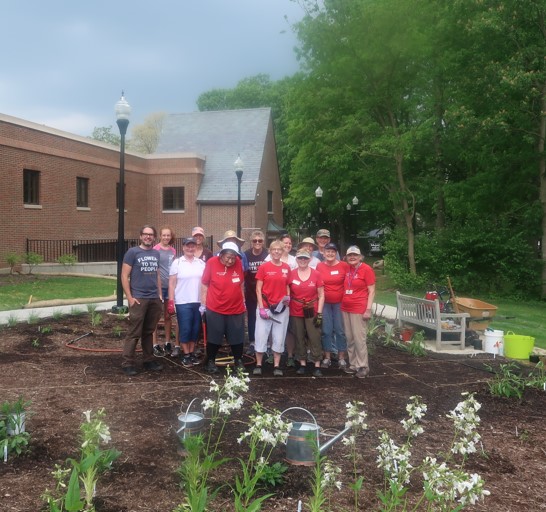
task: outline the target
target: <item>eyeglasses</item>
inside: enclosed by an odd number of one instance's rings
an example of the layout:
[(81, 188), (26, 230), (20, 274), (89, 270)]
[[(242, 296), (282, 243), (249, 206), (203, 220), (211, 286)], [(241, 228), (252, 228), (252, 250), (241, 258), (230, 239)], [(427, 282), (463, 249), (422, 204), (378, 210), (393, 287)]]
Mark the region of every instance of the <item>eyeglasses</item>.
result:
[(262, 243), (265, 241), (262, 239), (256, 239), (252, 240), (252, 243)]
[(141, 233), (141, 236), (148, 236), (153, 237), (155, 236), (154, 233)]

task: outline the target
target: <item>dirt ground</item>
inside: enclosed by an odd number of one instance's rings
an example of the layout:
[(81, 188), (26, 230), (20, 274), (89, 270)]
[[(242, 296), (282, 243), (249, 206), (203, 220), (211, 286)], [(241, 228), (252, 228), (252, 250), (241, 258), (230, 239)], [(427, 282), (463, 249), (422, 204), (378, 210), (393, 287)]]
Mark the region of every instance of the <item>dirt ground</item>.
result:
[[(102, 477), (97, 486), (96, 508), (97, 512), (170, 511), (182, 502), (183, 496), (176, 470), (180, 463), (177, 417), (194, 397), (207, 398), (210, 378), (198, 366), (187, 370), (170, 358), (165, 358), (165, 370), (159, 373), (141, 372), (135, 377), (128, 378), (120, 371), (121, 341), (115, 330), (125, 328), (125, 321), (103, 313), (101, 326), (92, 326), (88, 313), (80, 316), (45, 320), (33, 325), (21, 324), (0, 330), (0, 400), (15, 400), (20, 394), (32, 402), (32, 415), (26, 423), (31, 436), (31, 452), (0, 463), (0, 510), (24, 512), (44, 510), (40, 496), (46, 488), (54, 487), (53, 467), (78, 454), (78, 434), (84, 410), (106, 408), (113, 446), (122, 452), (112, 471)], [(482, 476), (491, 495), (482, 503), (469, 509), (481, 511), (546, 511), (544, 480), (546, 461), (546, 392), (527, 390), (522, 400), (497, 398), (488, 393), (486, 383), (492, 376), (484, 364), (498, 366), (503, 360), (487, 354), (478, 357), (432, 354), (419, 359), (399, 350), (385, 347), (370, 340), (370, 377), (360, 380), (332, 368), (324, 371), (324, 378), (298, 377), (293, 369), (287, 369), (283, 378), (272, 378), (272, 368), (266, 366), (263, 377), (252, 377), (244, 409), (229, 421), (222, 447), (223, 454), (232, 458), (241, 455), (241, 447), (235, 440), (242, 431), (242, 423), (251, 412), (251, 403), (258, 401), (268, 408), (302, 407), (312, 412), (324, 433), (323, 440), (344, 428), (346, 402), (363, 400), (368, 416), (369, 431), (357, 441), (363, 457), (362, 470), (364, 484), (361, 496), (361, 510), (379, 510), (378, 491), (382, 489), (382, 475), (375, 465), (379, 431), (385, 429), (401, 444), (404, 435), (399, 421), (406, 416), (405, 407), (411, 395), (420, 395), (429, 408), (424, 422), (425, 434), (418, 439), (413, 450), (413, 460), (418, 462), (428, 455), (434, 456), (449, 447), (452, 436), (451, 422), (444, 416), (461, 400), (461, 392), (472, 391), (483, 407), (480, 411), (483, 451), (470, 457), (465, 468)], [(275, 496), (264, 503), (264, 511), (296, 511), (300, 499), (305, 503), (309, 496), (312, 467), (289, 466), (285, 484), (274, 489)], [(351, 467), (346, 448), (339, 441), (327, 452), (329, 459), (342, 468), (343, 489), (332, 496), (329, 507), (334, 511), (352, 510)], [(211, 510), (233, 510), (232, 499), (227, 485), (219, 494)], [(220, 469), (215, 481), (232, 483), (238, 465), (234, 460)], [(420, 482), (416, 480), (408, 495), (410, 500), (420, 492)], [(283, 461), (284, 451), (279, 448), (272, 461)]]

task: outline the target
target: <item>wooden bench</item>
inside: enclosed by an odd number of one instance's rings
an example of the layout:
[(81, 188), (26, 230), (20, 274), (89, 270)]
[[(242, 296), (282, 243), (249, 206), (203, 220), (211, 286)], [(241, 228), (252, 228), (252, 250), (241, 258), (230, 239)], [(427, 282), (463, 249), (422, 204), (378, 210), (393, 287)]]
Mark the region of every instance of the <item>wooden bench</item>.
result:
[[(460, 349), (465, 349), (466, 318), (470, 316), (468, 313), (441, 313), (439, 300), (429, 300), (401, 294), (397, 291), (397, 309), (398, 327), (405, 323), (419, 326), (436, 331), (436, 349), (440, 350), (443, 345), (459, 345)], [(443, 333), (458, 334), (458, 340), (445, 340), (441, 338)]]

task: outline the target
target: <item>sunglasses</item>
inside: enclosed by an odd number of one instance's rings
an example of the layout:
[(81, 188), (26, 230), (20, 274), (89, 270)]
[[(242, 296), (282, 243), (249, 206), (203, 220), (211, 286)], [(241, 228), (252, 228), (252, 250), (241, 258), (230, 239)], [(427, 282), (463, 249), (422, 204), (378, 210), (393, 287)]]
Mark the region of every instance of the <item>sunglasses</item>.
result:
[(256, 239), (252, 240), (252, 243), (262, 243), (265, 241), (262, 239)]

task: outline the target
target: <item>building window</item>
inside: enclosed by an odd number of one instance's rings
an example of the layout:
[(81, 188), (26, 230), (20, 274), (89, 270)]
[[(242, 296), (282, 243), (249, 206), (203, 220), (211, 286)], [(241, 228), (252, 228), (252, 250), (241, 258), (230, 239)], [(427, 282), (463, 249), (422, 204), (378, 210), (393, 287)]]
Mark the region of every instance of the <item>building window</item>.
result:
[(40, 205), (40, 172), (38, 171), (29, 170), (25, 169), (23, 176), (24, 200), (24, 204), (31, 205)]
[(184, 210), (184, 187), (163, 187), (163, 211), (180, 211)]
[(77, 207), (85, 207), (85, 208), (89, 207), (88, 193), (89, 191), (89, 179), (85, 178), (77, 177), (76, 182), (76, 189)]
[(267, 192), (267, 209), (268, 213), (273, 213), (273, 191), (269, 190)]

